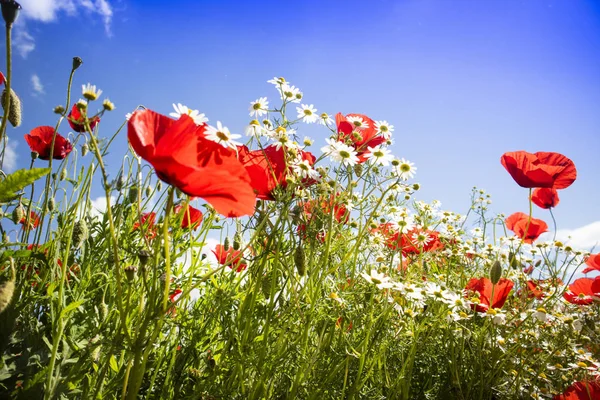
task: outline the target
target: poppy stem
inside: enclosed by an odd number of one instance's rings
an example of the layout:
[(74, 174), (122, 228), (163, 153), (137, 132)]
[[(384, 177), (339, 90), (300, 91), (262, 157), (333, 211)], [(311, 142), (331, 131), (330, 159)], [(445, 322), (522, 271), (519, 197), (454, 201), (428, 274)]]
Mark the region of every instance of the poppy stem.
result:
[(553, 241), (557, 240), (556, 239), (557, 230), (557, 226), (555, 218), (552, 211), (552, 207), (550, 207), (549, 210), (553, 223), (553, 233), (554, 231), (553, 237)]
[(11, 88), (11, 72), (12, 68), (11, 49), (11, 38), (12, 24), (6, 24), (6, 50), (7, 74), (5, 84), (6, 102), (2, 119), (2, 123), (0, 127), (0, 140), (5, 140), (5, 144), (2, 148), (0, 160), (0, 167), (3, 167), (7, 143), (5, 137), (6, 129), (9, 115), (11, 98), (10, 94)]

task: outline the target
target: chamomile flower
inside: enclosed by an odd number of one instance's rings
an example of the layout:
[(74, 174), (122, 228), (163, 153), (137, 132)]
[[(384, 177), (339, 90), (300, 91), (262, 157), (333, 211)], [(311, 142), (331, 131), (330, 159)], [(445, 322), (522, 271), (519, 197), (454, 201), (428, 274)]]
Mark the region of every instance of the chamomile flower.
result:
[(174, 107), (175, 112), (171, 112), (169, 115), (173, 117), (178, 119), (183, 115), (187, 115), (192, 118), (196, 125), (200, 125), (206, 122), (208, 122), (208, 118), (205, 117), (205, 114), (201, 113), (197, 110), (193, 110), (182, 104), (178, 103), (179, 104), (173, 104), (173, 109)]
[(319, 122), (320, 124), (325, 126), (329, 126), (333, 124), (333, 119), (326, 113), (321, 113), (319, 117)]
[(354, 129), (368, 129), (369, 127), (369, 123), (359, 116), (348, 116), (346, 121), (353, 125)]
[(206, 139), (213, 141), (221, 145), (226, 148), (231, 148), (235, 150), (236, 146), (240, 146), (242, 144), (234, 140), (238, 139), (242, 136), (238, 134), (231, 134), (228, 128), (222, 125), (220, 121), (217, 122), (217, 127), (209, 126), (207, 127), (205, 135)]
[(263, 136), (265, 133), (265, 129), (263, 128), (258, 120), (252, 120), (247, 127), (246, 125), (245, 132), (246, 136), (257, 136), (255, 137)]
[(368, 282), (376, 285), (380, 289), (390, 288), (394, 286), (392, 282), (390, 282), (390, 278), (386, 276), (382, 273), (378, 273), (376, 269), (372, 269), (369, 274), (364, 272), (360, 275)]
[(298, 118), (301, 118), (304, 123), (312, 123), (316, 122), (318, 118), (317, 111), (312, 104), (310, 105), (303, 104), (299, 107), (296, 107), (297, 112), (298, 114)]
[(308, 160), (303, 160), (292, 164), (292, 168), (295, 174), (302, 179), (308, 178), (309, 179), (318, 179), (320, 176), (318, 172), (311, 166)]
[(293, 147), (297, 147), (296, 143), (290, 139), (290, 136), (295, 134), (295, 130), (292, 129), (288, 130), (282, 126), (278, 126), (271, 134), (271, 138), (275, 141), (274, 146), (276, 146), (277, 150), (281, 149), (283, 147), (289, 148)]
[(355, 149), (343, 143), (336, 141), (333, 139), (327, 139), (328, 146), (323, 147), (321, 150), (327, 155), (334, 161), (339, 162), (347, 166), (352, 166), (358, 163), (359, 160), (357, 156)]
[(96, 85), (93, 85), (89, 83), (86, 85), (82, 85), (82, 91), (83, 95), (87, 100), (92, 101), (96, 100), (101, 95), (102, 91), (103, 90), (97, 89)]
[(107, 111), (111, 111), (115, 109), (115, 105), (109, 99), (105, 99), (103, 102), (103, 109)]
[(262, 97), (252, 102), (249, 108), (250, 113), (248, 114), (251, 116), (259, 117), (267, 113), (268, 109), (268, 105), (269, 103), (266, 97)]
[(303, 95), (301, 91), (293, 85), (291, 86), (287, 84), (282, 84), (280, 90), (281, 97), (283, 101), (294, 103), (299, 103), (303, 97)]
[(270, 83), (276, 86), (279, 86), (285, 84), (286, 82), (285, 78), (281, 77), (275, 77), (272, 79), (267, 81), (267, 83)]
[(380, 145), (373, 147), (367, 146), (368, 152), (364, 155), (370, 161), (376, 164), (379, 164), (383, 166), (387, 166), (394, 158), (390, 150), (384, 148)]
[(393, 131), (394, 131), (394, 126), (390, 124), (386, 121), (376, 121), (375, 124), (376, 132), (381, 134), (385, 139), (390, 139)]
[(393, 161), (392, 164), (394, 167), (394, 171), (397, 176), (401, 179), (406, 181), (407, 180), (413, 178), (415, 174), (417, 169), (412, 162), (408, 161), (403, 158), (402, 159)]

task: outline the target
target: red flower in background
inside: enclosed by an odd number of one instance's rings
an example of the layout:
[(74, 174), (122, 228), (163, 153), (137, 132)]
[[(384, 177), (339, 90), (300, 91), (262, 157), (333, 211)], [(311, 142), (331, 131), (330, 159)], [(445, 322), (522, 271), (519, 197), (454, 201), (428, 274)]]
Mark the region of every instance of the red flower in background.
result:
[(338, 141), (346, 143), (350, 140), (350, 145), (357, 151), (357, 155), (359, 159), (359, 163), (364, 163), (367, 159), (364, 154), (367, 152), (369, 146), (374, 147), (385, 142), (387, 139), (377, 132), (374, 121), (365, 115), (359, 114), (349, 114), (345, 116), (339, 112), (336, 116), (336, 122), (338, 134)]
[(185, 229), (190, 227), (195, 230), (199, 227), (203, 219), (203, 215), (201, 211), (189, 205), (187, 206), (185, 212), (182, 205), (178, 205), (174, 207), (174, 213), (178, 215), (183, 212), (184, 214), (182, 218), (181, 227)]
[(586, 260), (585, 264), (589, 267), (586, 267), (583, 271), (583, 273), (587, 273), (593, 271), (600, 271), (600, 253), (596, 254), (594, 254), (589, 256)]
[(597, 381), (578, 381), (573, 384), (566, 389), (564, 393), (554, 396), (552, 400), (595, 400), (600, 399), (600, 383)]
[(206, 124), (196, 125), (191, 117), (184, 114), (177, 121), (150, 110), (143, 110), (134, 112), (128, 123), (128, 138), (135, 152), (154, 167), (158, 177), (165, 182), (178, 188), (186, 194), (203, 198), (214, 207), (216, 211), (228, 217), (237, 217), (254, 213), (256, 198), (250, 183), (250, 178), (246, 170), (237, 158), (236, 151), (205, 138)]
[(143, 213), (141, 217), (138, 221), (134, 223), (132, 227), (132, 231), (138, 230), (140, 227), (140, 225), (142, 225), (147, 228), (145, 229), (150, 229), (154, 227), (155, 224), (156, 214), (155, 212), (151, 212), (147, 213)]
[[(258, 199), (267, 200), (274, 200), (273, 191), (278, 186), (287, 187), (286, 179), (289, 167), (286, 164), (284, 149), (272, 145), (262, 149), (251, 151), (245, 146), (238, 147), (239, 159), (250, 176), (251, 184)], [(307, 160), (312, 167), (317, 159), (309, 152), (300, 151), (302, 160)], [(314, 184), (314, 180), (305, 180), (304, 185)]]
[(340, 201), (339, 196), (337, 199), (333, 194), (327, 199), (321, 199), (313, 200), (301, 204), (306, 218), (310, 222), (316, 215), (318, 209), (326, 218), (333, 213), (333, 217), (336, 222), (344, 224), (348, 222), (350, 215), (345, 205)]
[[(471, 278), (465, 289), (468, 291), (479, 293), (479, 297), (480, 303), (472, 306), (476, 311), (484, 313), (490, 308), (502, 308), (508, 296), (514, 285), (513, 282), (505, 278), (501, 278), (496, 285), (493, 285), (491, 281), (487, 278), (484, 277), (480, 278)], [(492, 296), (492, 291), (493, 293), (493, 299)], [(466, 296), (468, 297), (468, 292)]]
[[(35, 128), (28, 134), (24, 135), (25, 139), (30, 147), (31, 151), (39, 153), (39, 158), (43, 160), (49, 160), (53, 135), (55, 131), (53, 127), (49, 126), (41, 126)], [(55, 138), (54, 149), (52, 156), (53, 159), (60, 160), (64, 159), (72, 150), (72, 146), (70, 142), (61, 135), (57, 133)]]
[(576, 180), (577, 172), (574, 163), (568, 158), (562, 154), (550, 152), (538, 152), (533, 154), (525, 151), (517, 151), (515, 152), (507, 152), (501, 156), (501, 162), (504, 167), (519, 185), (526, 188), (546, 188), (563, 189), (568, 187)]
[[(402, 250), (403, 255), (414, 254), (419, 254), (422, 252), (432, 252), (444, 248), (444, 244), (440, 240), (439, 232), (415, 227), (401, 234), (394, 223), (384, 223), (371, 231), (377, 232), (383, 235), (387, 247), (393, 250)], [(423, 236), (424, 242), (419, 243), (419, 236)]]
[(529, 221), (529, 216), (526, 214), (521, 212), (517, 212), (506, 218), (505, 222), (508, 229), (512, 231), (526, 243), (530, 244), (538, 238), (542, 233), (547, 232), (548, 228), (547, 224), (543, 220), (532, 218)]
[[(77, 106), (77, 104), (74, 104), (72, 109), (67, 118), (69, 124), (74, 131), (79, 133), (86, 132), (85, 120), (86, 116), (82, 114), (80, 110)], [(96, 124), (100, 122), (100, 119), (97, 115), (89, 119), (89, 124), (92, 131), (95, 128)]]
[(568, 288), (569, 290), (563, 293), (563, 296), (565, 300), (573, 304), (582, 305), (588, 305), (593, 303), (595, 297), (600, 299), (600, 276), (594, 279), (590, 278), (580, 278), (574, 281)]
[(0, 85), (4, 84), (6, 79), (3, 73), (1, 71), (0, 73)]
[(247, 268), (247, 264), (242, 262), (242, 252), (239, 250), (234, 250), (231, 246), (226, 251), (223, 245), (217, 244), (213, 253), (217, 257), (217, 262), (221, 265), (228, 265), (230, 269), (236, 268), (236, 272), (240, 272)]
[(546, 209), (553, 208), (557, 206), (559, 202), (559, 198), (557, 190), (553, 188), (536, 188), (533, 192), (531, 198), (532, 202), (541, 208)]
[(23, 227), (25, 229), (34, 229), (38, 227), (40, 222), (40, 218), (39, 218), (38, 214), (33, 211), (30, 211), (29, 223), (29, 227), (24, 226), (27, 224), (27, 216), (24, 216), (19, 222)]

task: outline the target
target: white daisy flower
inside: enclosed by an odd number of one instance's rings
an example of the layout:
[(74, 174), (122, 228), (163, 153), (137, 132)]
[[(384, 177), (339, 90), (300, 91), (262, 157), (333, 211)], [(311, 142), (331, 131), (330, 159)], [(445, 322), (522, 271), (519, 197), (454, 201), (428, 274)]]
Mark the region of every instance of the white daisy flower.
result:
[(275, 77), (272, 79), (267, 81), (267, 83), (270, 83), (276, 86), (279, 86), (285, 84), (286, 82), (285, 78), (281, 77)]
[(375, 121), (375, 126), (377, 133), (379, 133), (386, 139), (390, 139), (393, 131), (394, 131), (394, 126), (390, 124), (386, 121), (377, 121), (376, 123)]
[(266, 131), (260, 124), (261, 123), (257, 120), (252, 120), (247, 127), (246, 125), (245, 132), (246, 136), (254, 136), (259, 137), (265, 135)]
[(405, 181), (414, 177), (417, 169), (412, 162), (408, 161), (403, 158), (402, 159), (393, 161), (392, 164), (394, 167), (394, 171), (398, 177)]
[(238, 134), (231, 134), (228, 128), (222, 125), (220, 121), (217, 122), (217, 127), (209, 126), (207, 128), (205, 134), (206, 139), (213, 141), (221, 145), (226, 148), (231, 148), (235, 150), (236, 146), (240, 146), (242, 144), (234, 140), (238, 139), (242, 136)]
[(325, 126), (329, 126), (333, 124), (333, 119), (326, 113), (321, 113), (319, 117), (319, 122), (320, 124)]
[(296, 107), (297, 112), (298, 114), (298, 118), (301, 118), (304, 123), (312, 123), (316, 122), (318, 118), (317, 111), (312, 104), (310, 105), (302, 104), (301, 107)]
[(353, 125), (355, 129), (365, 129), (369, 128), (369, 124), (368, 122), (363, 120), (363, 118), (359, 116), (349, 116), (346, 118), (349, 123)]
[(179, 104), (172, 104), (175, 111), (170, 113), (170, 116), (178, 119), (183, 115), (187, 115), (191, 117), (196, 125), (200, 125), (206, 122), (208, 122), (208, 118), (205, 117), (205, 114), (201, 113), (197, 110), (193, 110), (182, 104), (178, 103)]
[(275, 129), (275, 130), (271, 132), (271, 138), (275, 141), (274, 145), (278, 150), (283, 147), (289, 148), (293, 147), (297, 147), (295, 142), (290, 139), (290, 135), (294, 135), (296, 130), (290, 129), (288, 132), (284, 127), (280, 126)]
[(280, 93), (282, 100), (293, 103), (299, 103), (303, 96), (302, 92), (297, 88), (295, 86), (291, 86), (286, 83), (281, 85)]
[(390, 150), (384, 148), (380, 145), (373, 147), (367, 146), (368, 151), (365, 155), (370, 161), (376, 164), (379, 164), (383, 166), (387, 166), (394, 158)]
[(268, 102), (266, 97), (262, 97), (252, 102), (249, 108), (250, 113), (248, 114), (251, 116), (259, 117), (267, 113), (268, 111), (268, 106), (269, 102)]
[(293, 171), (296, 175), (302, 179), (308, 178), (309, 179), (313, 179), (317, 180), (320, 176), (318, 172), (311, 166), (308, 160), (302, 160), (302, 161), (292, 164)]
[(107, 111), (111, 111), (115, 109), (115, 106), (108, 98), (103, 101), (103, 109)]
[(82, 85), (82, 91), (83, 95), (87, 100), (92, 101), (96, 100), (101, 94), (103, 90), (97, 89), (96, 85), (93, 85), (89, 83), (86, 85)]
[(327, 139), (328, 146), (323, 147), (321, 150), (333, 160), (333, 161), (342, 163), (343, 165), (350, 166), (357, 164), (359, 160), (357, 156), (357, 153), (354, 148), (333, 139)]
[(370, 283), (374, 284), (380, 289), (391, 288), (394, 286), (392, 282), (390, 282), (390, 278), (386, 276), (382, 273), (378, 273), (376, 269), (371, 269), (370, 274), (364, 273), (366, 272), (361, 273), (361, 276)]

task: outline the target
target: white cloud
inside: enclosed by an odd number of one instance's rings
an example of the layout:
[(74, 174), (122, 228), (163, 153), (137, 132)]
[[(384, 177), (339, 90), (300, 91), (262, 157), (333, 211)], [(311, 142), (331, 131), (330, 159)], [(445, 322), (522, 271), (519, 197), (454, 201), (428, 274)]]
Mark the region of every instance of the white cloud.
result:
[(38, 75), (37, 74), (33, 74), (31, 78), (31, 83), (33, 88), (34, 94), (35, 95), (41, 95), (45, 93), (44, 88)]
[(77, 15), (81, 12), (101, 17), (107, 36), (112, 36), (111, 27), (113, 12), (112, 8), (108, 0), (19, 0), (22, 7), (21, 16), (15, 25), (15, 30), (14, 45), (17, 50), (24, 59), (35, 47), (35, 42), (33, 37), (28, 32), (26, 28), (27, 20), (43, 22), (44, 23), (53, 22), (57, 20), (60, 13), (64, 13), (69, 16), (73, 16)]
[(3, 167), (4, 172), (9, 173), (13, 172), (15, 170), (17, 163), (17, 154), (15, 150), (18, 143), (12, 141), (8, 141), (8, 138), (4, 156)]
[[(91, 201), (91, 206), (90, 215), (93, 217), (100, 217), (106, 212), (107, 206), (107, 201), (105, 196), (101, 196), (97, 198), (92, 200)], [(110, 198), (110, 204), (114, 206), (116, 198), (111, 195)]]
[[(589, 251), (595, 246), (597, 251), (600, 244), (600, 221), (597, 221), (575, 229), (559, 229), (556, 233), (556, 239), (577, 249)], [(545, 235), (545, 239), (552, 239), (552, 234), (550, 233)]]

